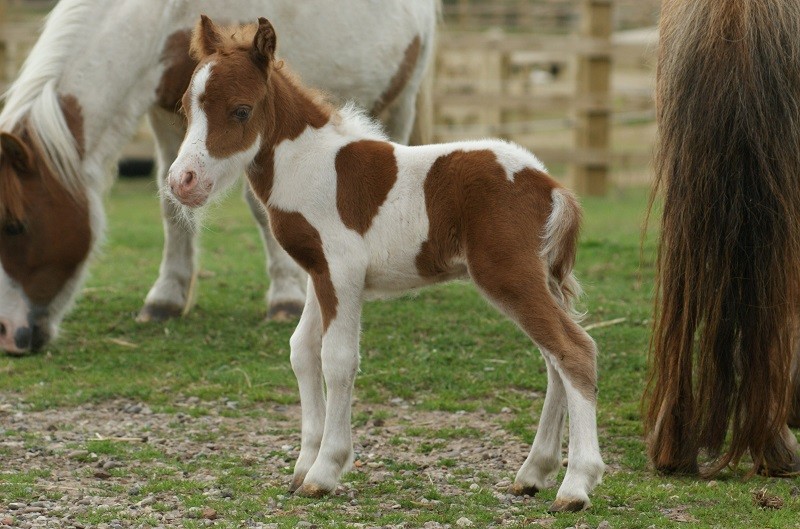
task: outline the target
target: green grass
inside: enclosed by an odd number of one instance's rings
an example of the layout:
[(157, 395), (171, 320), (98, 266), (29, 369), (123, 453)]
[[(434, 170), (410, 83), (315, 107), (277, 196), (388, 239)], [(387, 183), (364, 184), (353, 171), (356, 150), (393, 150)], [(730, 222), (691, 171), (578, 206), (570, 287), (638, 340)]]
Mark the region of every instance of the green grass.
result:
[[(175, 398), (197, 397), (202, 403), (227, 399), (238, 401), (236, 409), (224, 410), (232, 417), (266, 415), (274, 405), (297, 403), (296, 385), (289, 363), (288, 343), (293, 324), (265, 324), (263, 295), (267, 286), (259, 237), (242, 201), (234, 195), (208, 216), (203, 234), (202, 277), (197, 307), (185, 318), (164, 324), (138, 325), (133, 319), (156, 274), (161, 252), (161, 228), (155, 186), (149, 181), (120, 181), (108, 201), (109, 237), (93, 268), (85, 293), (64, 323), (61, 338), (41, 354), (15, 359), (0, 359), (0, 392), (22, 398), (33, 409), (47, 409), (122, 398), (145, 402), (155, 410), (176, 414)], [(800, 499), (791, 493), (799, 480), (742, 479), (743, 473), (727, 472), (710, 488), (705, 481), (658, 476), (648, 468), (641, 436), (639, 401), (644, 386), (651, 307), (654, 243), (652, 230), (640, 254), (640, 236), (647, 195), (643, 190), (623, 190), (602, 199), (584, 198), (586, 217), (576, 269), (586, 291), (587, 324), (623, 317), (625, 322), (591, 332), (599, 346), (600, 389), (598, 419), (601, 448), (610, 471), (592, 496), (594, 506), (587, 512), (550, 518), (543, 512), (556, 490), (545, 490), (534, 503), (520, 504), (511, 527), (533, 527), (538, 520), (556, 528), (609, 521), (612, 527), (675, 527), (667, 513), (685, 511), (696, 520), (690, 527), (800, 527)], [(546, 387), (546, 371), (537, 351), (516, 327), (490, 307), (468, 283), (454, 283), (395, 300), (369, 303), (364, 309), (361, 372), (355, 389), (360, 403), (377, 405), (399, 397), (411, 406), (402, 413), (413, 418), (415, 410), (495, 411), (505, 430), (520, 442), (530, 443)], [(473, 495), (443, 495), (412, 465), (385, 465), (391, 477), (380, 483), (368, 483), (363, 472), (347, 475), (344, 480), (359, 491), (356, 515), (345, 495), (318, 501), (284, 497), (286, 476), (262, 476), (254, 465), (225, 453), (195, 461), (178, 461), (153, 448), (91, 440), (80, 449), (132, 463), (130, 468), (115, 469), (111, 475), (137, 475), (147, 481), (134, 499), (169, 490), (187, 507), (209, 507), (202, 484), (181, 477), (201, 464), (216, 472), (217, 486), (233, 491), (231, 498), (216, 498), (209, 504), (217, 511), (219, 527), (239, 527), (242, 520), (255, 519), (293, 528), (300, 519), (335, 528), (347, 521), (371, 526), (408, 522), (408, 527), (419, 527), (431, 520), (452, 524), (465, 515), (481, 528), (495, 522), (499, 503), (486, 483)], [(435, 456), (449, 440), (481, 438), (482, 432), (470, 426), (431, 428), (409, 425), (386, 442), (402, 447), (412, 438), (417, 453), (452, 471), (452, 483), (467, 490), (467, 476), (481, 476), (481, 467), (464, 469), (457, 458)], [(1, 474), (0, 504), (31, 497), (36, 480), (48, 479), (46, 470)], [(763, 487), (787, 501), (783, 510), (764, 510), (753, 505), (752, 492)], [(115, 510), (93, 512), (82, 521), (90, 526), (120, 516)], [(354, 415), (357, 425), (387, 419), (389, 413), (362, 414), (357, 403)], [(180, 410), (195, 418), (209, 415), (204, 403)], [(224, 431), (203, 433), (203, 441), (225, 442)], [(9, 428), (5, 438), (36, 443)], [(282, 504), (278, 517), (263, 508), (269, 502)], [(183, 527), (203, 527), (202, 520), (189, 519)], [(521, 461), (509, 462), (508, 476), (512, 476)], [(175, 436), (184, 435), (176, 420)], [(169, 507), (156, 503), (155, 512)]]

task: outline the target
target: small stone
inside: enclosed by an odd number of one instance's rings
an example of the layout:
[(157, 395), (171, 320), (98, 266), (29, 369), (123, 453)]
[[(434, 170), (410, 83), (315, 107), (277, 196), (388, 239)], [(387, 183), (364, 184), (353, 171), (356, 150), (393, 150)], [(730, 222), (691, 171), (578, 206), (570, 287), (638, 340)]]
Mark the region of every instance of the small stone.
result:
[(25, 503), (16, 502), (12, 502), (8, 504), (9, 511), (10, 510), (17, 510), (22, 509), (26, 507)]
[(503, 407), (502, 409), (501, 407), (501, 413), (511, 413), (511, 408), (507, 407)]
[(711, 480), (707, 482), (707, 487), (712, 488), (717, 487), (718, 483), (716, 480)]
[(30, 506), (23, 509), (22, 510), (23, 513), (29, 513), (27, 514), (34, 513), (38, 513), (43, 511), (44, 509), (41, 507), (36, 507)]
[(263, 526), (263, 529), (279, 529), (279, 527), (277, 523), (268, 523)]
[(226, 407), (230, 409), (235, 410), (238, 408), (238, 401), (227, 401), (226, 403)]
[(143, 507), (154, 504), (156, 500), (155, 496), (151, 495), (148, 496), (144, 498), (136, 504), (139, 507)]
[(459, 527), (470, 527), (474, 525), (472, 521), (469, 519), (465, 517), (461, 517), (456, 521), (456, 525)]
[(481, 487), (476, 483), (472, 483), (471, 485), (470, 483), (469, 489), (473, 491), (477, 490)]
[(109, 460), (102, 464), (102, 468), (106, 470), (110, 470), (111, 469), (124, 467), (124, 464), (118, 461)]
[(110, 473), (109, 474), (106, 470), (100, 469), (96, 470), (93, 474), (95, 478), (102, 479), (108, 479), (112, 477)]
[(4, 516), (6, 517), (0, 518), (0, 525), (10, 526), (9, 527), (14, 525), (14, 520), (13, 518), (9, 516)]
[(128, 495), (133, 496), (139, 495), (141, 492), (141, 487), (139, 486), (132, 486), (128, 491)]
[(208, 507), (204, 507), (206, 508), (203, 508), (201, 514), (203, 519), (212, 520), (216, 519), (218, 515), (216, 510), (212, 508)]
[(506, 489), (511, 485), (511, 481), (507, 479), (505, 479), (500, 481), (495, 484), (495, 488), (502, 489)]
[(299, 529), (311, 529), (316, 528), (316, 525), (306, 521), (299, 521), (296, 525), (295, 527)]
[(608, 521), (604, 520), (605, 521), (602, 521), (598, 524), (597, 529), (611, 529), (611, 525)]
[(73, 450), (67, 454), (67, 458), (71, 459), (75, 459), (82, 458), (88, 456), (89, 452), (86, 450)]

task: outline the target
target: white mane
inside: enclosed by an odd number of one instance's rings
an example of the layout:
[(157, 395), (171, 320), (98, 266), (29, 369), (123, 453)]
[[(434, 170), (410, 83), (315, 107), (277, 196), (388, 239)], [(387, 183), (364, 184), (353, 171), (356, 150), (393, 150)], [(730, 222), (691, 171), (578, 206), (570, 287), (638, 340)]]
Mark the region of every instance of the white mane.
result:
[(77, 41), (91, 18), (90, 13), (96, 6), (96, 0), (61, 0), (48, 16), (41, 35), (26, 60), (17, 79), (3, 96), (5, 106), (0, 114), (0, 129), (10, 131), (27, 119), (31, 132), (44, 151), (45, 161), (53, 173), (62, 180), (67, 189), (75, 192), (84, 185), (81, 168), (81, 162), (74, 137), (68, 127), (60, 105), (56, 88), (68, 58), (73, 54), (79, 45)]
[(340, 119), (336, 126), (339, 131), (348, 136), (385, 141), (389, 141), (389, 137), (384, 130), (382, 124), (368, 115), (366, 111), (360, 107), (354, 102), (350, 101), (336, 111)]

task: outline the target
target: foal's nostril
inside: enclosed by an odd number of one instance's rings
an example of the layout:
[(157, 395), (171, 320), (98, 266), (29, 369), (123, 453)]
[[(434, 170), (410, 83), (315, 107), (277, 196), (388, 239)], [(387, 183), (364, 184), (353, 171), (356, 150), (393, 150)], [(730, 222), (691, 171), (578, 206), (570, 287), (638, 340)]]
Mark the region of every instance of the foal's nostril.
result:
[(180, 185), (185, 189), (189, 189), (193, 188), (196, 184), (196, 174), (192, 171), (185, 171), (181, 176), (181, 180)]
[(0, 337), (5, 337), (7, 333), (7, 329), (5, 324), (1, 323), (0, 324)]

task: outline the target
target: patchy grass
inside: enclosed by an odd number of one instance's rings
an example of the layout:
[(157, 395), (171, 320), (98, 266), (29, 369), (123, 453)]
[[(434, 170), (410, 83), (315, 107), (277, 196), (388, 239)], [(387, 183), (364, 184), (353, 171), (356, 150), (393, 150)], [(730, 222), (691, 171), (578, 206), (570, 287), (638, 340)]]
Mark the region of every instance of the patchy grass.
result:
[[(54, 512), (68, 512), (74, 498), (95, 498), (69, 519), (93, 528), (101, 523), (144, 526), (204, 527), (212, 519), (216, 527), (241, 527), (261, 523), (293, 528), (301, 520), (327, 527), (450, 524), (465, 516), (477, 527), (595, 527), (605, 520), (613, 527), (673, 527), (684, 521), (692, 527), (798, 527), (798, 480), (743, 479), (743, 472), (726, 472), (714, 482), (654, 475), (648, 468), (641, 436), (639, 401), (644, 384), (652, 289), (654, 239), (650, 234), (640, 255), (640, 232), (647, 195), (641, 190), (617, 191), (605, 199), (584, 199), (586, 218), (577, 267), (586, 292), (587, 324), (619, 318), (625, 322), (591, 331), (600, 348), (599, 438), (609, 472), (593, 495), (593, 507), (588, 512), (551, 517), (545, 513), (555, 487), (533, 499), (511, 500), (502, 495), (502, 481), (512, 479), (530, 444), (546, 388), (545, 366), (531, 343), (467, 284), (459, 283), (433, 288), (396, 300), (369, 303), (364, 310), (361, 373), (357, 382), (354, 420), (360, 466), (344, 477), (339, 493), (321, 501), (290, 497), (284, 492), (299, 443), (296, 384), (287, 358), (292, 324), (264, 324), (266, 283), (260, 240), (244, 204), (235, 196), (209, 214), (203, 233), (202, 277), (198, 304), (188, 317), (161, 325), (137, 325), (133, 319), (156, 274), (161, 252), (161, 229), (154, 184), (142, 181), (121, 181), (108, 201), (110, 232), (104, 251), (98, 256), (84, 294), (64, 324), (62, 338), (40, 355), (0, 359), (0, 455), (10, 465), (0, 469), (0, 520), (9, 503), (42, 501)], [(765, 509), (754, 504), (753, 494), (763, 488), (784, 500), (783, 509)], [(108, 441), (107, 436), (148, 436), (146, 443)], [(109, 421), (91, 422), (100, 411)], [(99, 472), (111, 460), (107, 478)], [(132, 402), (145, 411), (131, 411)]]

